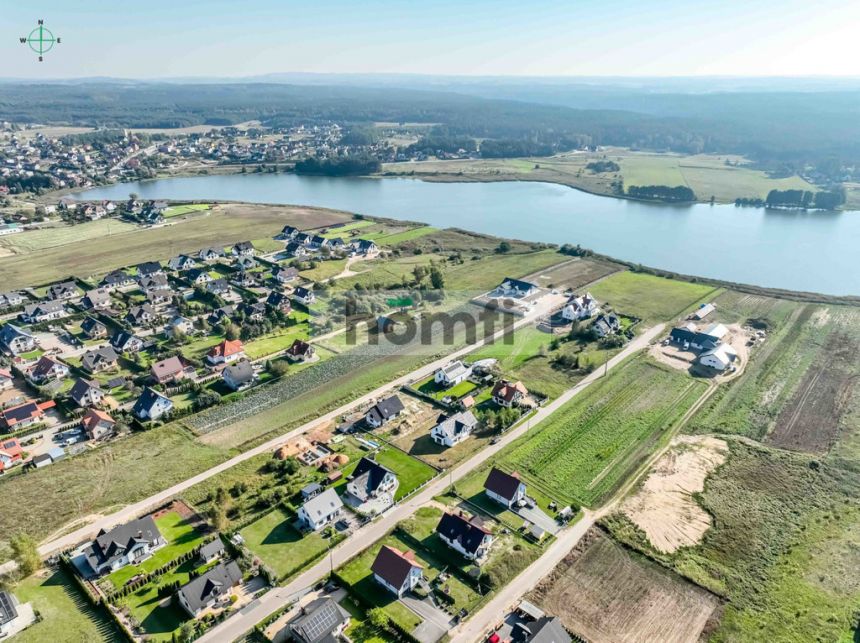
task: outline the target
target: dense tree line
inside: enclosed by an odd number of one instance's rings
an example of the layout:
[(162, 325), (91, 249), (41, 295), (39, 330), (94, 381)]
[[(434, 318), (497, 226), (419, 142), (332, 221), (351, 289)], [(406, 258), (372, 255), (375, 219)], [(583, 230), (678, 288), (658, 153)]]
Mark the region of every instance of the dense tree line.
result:
[(313, 157), (295, 163), (295, 173), (300, 174), (330, 176), (352, 176), (376, 173), (381, 170), (381, 164), (377, 159), (364, 156), (347, 156), (321, 160)]
[(477, 148), (475, 139), (465, 135), (453, 135), (445, 129), (434, 131), (417, 142), (411, 145), (406, 149), (407, 153), (421, 152), (431, 155), (441, 152), (448, 153), (456, 153), (462, 150), (469, 152), (474, 152)]
[(799, 208), (812, 208), (828, 210), (835, 210), (845, 203), (845, 194), (843, 190), (833, 191), (823, 191), (815, 193), (803, 190), (791, 189), (793, 190), (770, 190), (764, 204), (768, 207)]
[(691, 202), (696, 200), (696, 196), (692, 189), (686, 186), (677, 186), (673, 187), (658, 185), (653, 185), (649, 186), (629, 186), (627, 190), (627, 195), (638, 199), (668, 202)]
[(607, 160), (605, 161), (597, 161), (589, 162), (586, 166), (587, 169), (594, 173), (617, 172), (621, 170), (620, 166), (616, 162)]

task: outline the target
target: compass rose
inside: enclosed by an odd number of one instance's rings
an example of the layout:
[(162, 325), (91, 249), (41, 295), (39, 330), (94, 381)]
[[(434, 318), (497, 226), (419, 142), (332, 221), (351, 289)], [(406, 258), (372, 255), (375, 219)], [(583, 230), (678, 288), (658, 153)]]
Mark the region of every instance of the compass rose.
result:
[(61, 40), (60, 37), (55, 37), (53, 33), (44, 26), (44, 21), (39, 19), (36, 28), (32, 30), (28, 36), (20, 38), (20, 43), (28, 45), (32, 51), (38, 54), (38, 60), (43, 62), (43, 56), (54, 47), (55, 44), (60, 44)]

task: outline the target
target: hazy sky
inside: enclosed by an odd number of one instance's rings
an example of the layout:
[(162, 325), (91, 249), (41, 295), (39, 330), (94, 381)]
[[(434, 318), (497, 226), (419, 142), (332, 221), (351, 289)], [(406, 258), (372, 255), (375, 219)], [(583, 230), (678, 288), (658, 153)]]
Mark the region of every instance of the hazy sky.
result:
[[(688, 0), (579, 0), (527, 2), (519, 0), (146, 0), (134, 3), (114, 0), (0, 0), (0, 76), (39, 78), (93, 76), (147, 77), (216, 75), (239, 76), (292, 71), (325, 72), (399, 72), (486, 75), (744, 75), (860, 75), (860, 3), (856, 0), (713, 0), (707, 3)], [(17, 38), (29, 33), (39, 17), (63, 41), (40, 62)]]

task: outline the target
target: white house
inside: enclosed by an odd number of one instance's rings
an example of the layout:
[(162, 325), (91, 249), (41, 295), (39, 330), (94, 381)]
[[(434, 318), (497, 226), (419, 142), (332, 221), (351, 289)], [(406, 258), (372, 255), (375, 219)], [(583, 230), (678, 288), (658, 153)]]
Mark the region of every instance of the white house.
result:
[(398, 395), (393, 395), (380, 401), (368, 410), (365, 416), (366, 423), (373, 428), (378, 428), (390, 420), (400, 415), (404, 410), (404, 406)]
[(484, 484), (484, 488), (486, 495), (501, 504), (509, 508), (513, 506), (525, 497), (526, 493), (526, 485), (520, 481), (516, 474), (508, 474), (494, 467), (490, 472)]
[(441, 540), (451, 548), (458, 552), (466, 558), (478, 562), (483, 561), (488, 554), (494, 538), (491, 532), (483, 527), (477, 519), (469, 520), (462, 513), (445, 513), (437, 526), (436, 531)]
[(403, 552), (391, 546), (383, 545), (376, 557), (371, 567), (375, 580), (398, 597), (402, 597), (404, 593), (412, 590), (421, 581), (423, 574), (423, 567), (415, 559), (414, 553), (410, 551)]
[(295, 288), (292, 294), (293, 299), (307, 307), (314, 303), (316, 298), (313, 291), (300, 286)]
[(466, 380), (471, 375), (472, 371), (471, 367), (466, 366), (463, 362), (458, 360), (450, 363), (436, 371), (434, 375), (434, 381), (438, 384), (449, 388)]
[(132, 408), (132, 413), (141, 420), (157, 420), (169, 412), (173, 409), (173, 402), (167, 397), (148, 387), (146, 387)]
[(136, 564), (150, 557), (154, 552), (167, 544), (157, 527), (152, 516), (148, 515), (116, 527), (109, 531), (102, 529), (94, 540), (83, 548), (82, 554), (96, 575), (100, 575), (111, 572), (131, 564)]
[(496, 297), (500, 297), (523, 298), (531, 295), (535, 293), (539, 290), (537, 285), (530, 282), (512, 278), (505, 278), (499, 286), (498, 285), (492, 294)]
[(699, 357), (699, 362), (703, 365), (719, 371), (727, 370), (737, 358), (737, 354), (734, 348), (728, 344), (721, 344), (704, 352)]
[(431, 430), (431, 437), (435, 443), (448, 447), (452, 447), (467, 439), (478, 425), (478, 421), (471, 411), (463, 411), (450, 416), (444, 415), (440, 415), (435, 426)]
[(599, 308), (591, 293), (587, 292), (584, 296), (572, 296), (562, 310), (562, 316), (565, 320), (572, 321), (586, 319), (591, 317), (598, 312)]
[(347, 499), (360, 513), (376, 513), (387, 508), (393, 504), (399, 482), (395, 473), (371, 459), (362, 457), (350, 477), (347, 486)]
[(298, 518), (311, 529), (314, 531), (318, 531), (328, 524), (335, 520), (340, 514), (343, 507), (343, 503), (337, 493), (333, 488), (329, 488), (318, 495), (307, 500), (298, 511)]
[(179, 603), (191, 616), (195, 618), (206, 609), (214, 607), (219, 601), (229, 600), (231, 589), (242, 581), (242, 573), (235, 561), (219, 563), (210, 569), (181, 587), (176, 594)]
[(499, 380), (495, 385), (492, 392), (492, 399), (498, 405), (506, 408), (510, 408), (521, 403), (524, 398), (528, 395), (528, 391), (521, 381), (512, 382), (507, 380)]

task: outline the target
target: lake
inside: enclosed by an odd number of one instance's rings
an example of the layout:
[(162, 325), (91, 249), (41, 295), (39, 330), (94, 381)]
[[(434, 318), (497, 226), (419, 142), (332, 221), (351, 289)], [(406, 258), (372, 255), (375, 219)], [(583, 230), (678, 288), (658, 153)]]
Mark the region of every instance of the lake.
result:
[(143, 199), (222, 200), (318, 206), (392, 218), (425, 222), (438, 227), (457, 227), (504, 237), (563, 244), (576, 244), (622, 259), (677, 272), (763, 286), (841, 295), (860, 295), (860, 212), (810, 212), (738, 208), (732, 205), (674, 205), (643, 203), (594, 195), (556, 184), (529, 182), (461, 183), (435, 183), (403, 178), (336, 178), (299, 176), (292, 174), (238, 174), (164, 179), (111, 185), (76, 194), (79, 199), (124, 199), (133, 191)]

